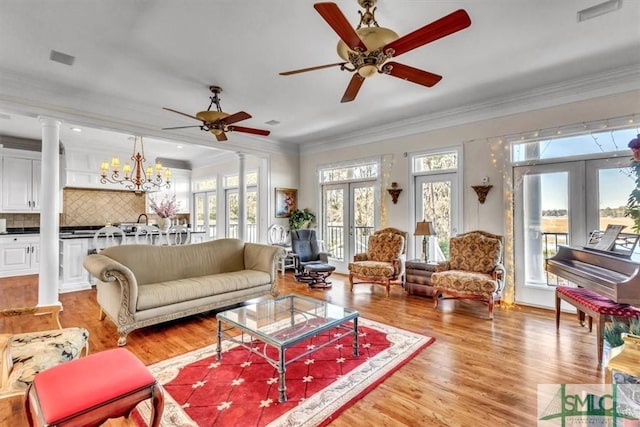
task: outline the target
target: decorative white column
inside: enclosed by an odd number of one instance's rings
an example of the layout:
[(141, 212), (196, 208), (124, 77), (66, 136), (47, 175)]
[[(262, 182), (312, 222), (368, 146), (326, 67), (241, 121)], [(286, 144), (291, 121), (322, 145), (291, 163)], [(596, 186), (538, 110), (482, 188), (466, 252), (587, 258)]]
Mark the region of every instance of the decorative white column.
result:
[(246, 181), (245, 162), (246, 158), (244, 153), (237, 153), (239, 161), (238, 171), (239, 175), (238, 192), (238, 197), (239, 201), (238, 208), (238, 238), (243, 241), (245, 241), (246, 219)]
[(54, 118), (41, 116), (39, 119), (42, 125), (42, 144), (41, 177), (39, 197), (40, 205), (40, 259), (38, 305), (49, 305), (60, 304), (58, 299), (59, 265), (59, 214), (60, 210), (59, 203), (59, 172), (60, 168), (59, 155), (59, 138), (61, 121)]

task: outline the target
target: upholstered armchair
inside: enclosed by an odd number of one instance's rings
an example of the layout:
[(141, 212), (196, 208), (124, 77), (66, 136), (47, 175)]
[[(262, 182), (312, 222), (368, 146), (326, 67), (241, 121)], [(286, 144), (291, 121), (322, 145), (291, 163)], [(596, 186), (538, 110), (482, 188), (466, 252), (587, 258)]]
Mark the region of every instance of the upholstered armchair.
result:
[(381, 230), (372, 234), (369, 238), (367, 252), (354, 255), (354, 261), (348, 264), (350, 288), (353, 291), (354, 279), (358, 279), (360, 283), (377, 283), (385, 286), (387, 296), (389, 296), (391, 283), (402, 279), (404, 272), (405, 257), (404, 253), (405, 247), (405, 240), (406, 233), (396, 229), (391, 232), (387, 228), (387, 231)]
[(431, 275), (431, 284), (433, 288), (434, 307), (437, 308), (439, 297), (442, 293), (444, 299), (470, 299), (479, 300), (488, 304), (489, 318), (493, 320), (493, 312), (494, 304), (500, 301), (504, 287), (505, 270), (502, 264), (503, 260), (503, 237), (482, 231), (473, 231), (450, 238), (450, 259), (437, 265), (436, 272)]
[(88, 353), (88, 330), (77, 327), (62, 328), (59, 319), (60, 306), (54, 305), (0, 310), (0, 320), (5, 321), (12, 317), (50, 314), (58, 329), (42, 331), (11, 334), (7, 333), (0, 334), (0, 399), (24, 393), (36, 374), (45, 369), (77, 358)]

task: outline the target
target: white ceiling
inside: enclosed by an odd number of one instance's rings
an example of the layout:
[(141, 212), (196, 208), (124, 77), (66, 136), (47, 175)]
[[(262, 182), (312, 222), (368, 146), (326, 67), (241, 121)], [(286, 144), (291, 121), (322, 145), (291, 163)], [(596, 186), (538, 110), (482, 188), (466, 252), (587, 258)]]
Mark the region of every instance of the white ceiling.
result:
[[(157, 155), (201, 159), (215, 157), (219, 150), (263, 152), (357, 140), (364, 130), (408, 132), (409, 124), (423, 123), (466, 111), (495, 108), (502, 104), (520, 102), (519, 108), (539, 108), (540, 103), (525, 104), (532, 96), (571, 91), (571, 97), (594, 96), (589, 89), (606, 87), (615, 92), (640, 88), (640, 0), (623, 0), (621, 9), (579, 24), (575, 13), (603, 0), (379, 0), (376, 17), (380, 25), (391, 28), (402, 36), (460, 8), (467, 10), (472, 22), (471, 27), (397, 57), (396, 61), (444, 76), (432, 89), (384, 75), (367, 79), (354, 103), (339, 103), (352, 74), (332, 68), (284, 77), (279, 72), (342, 61), (334, 49), (339, 38), (314, 9), (312, 0), (245, 1), (241, 0), (144, 0), (116, 2), (105, 0), (0, 0), (0, 115), (0, 134), (32, 138), (41, 137), (37, 116), (45, 113), (64, 120), (60, 136), (66, 146), (109, 147), (119, 143), (126, 147), (130, 134), (144, 135), (159, 151), (163, 141), (179, 141), (185, 148), (177, 150), (173, 142)], [(163, 132), (160, 128), (196, 124), (190, 119), (161, 109), (168, 107), (192, 114), (209, 107), (209, 85), (222, 86), (221, 105), (228, 114), (243, 110), (254, 116), (238, 125), (271, 130), (269, 138), (230, 133), (228, 142), (218, 143), (212, 135), (195, 128)], [(359, 21), (357, 0), (337, 0), (338, 6), (354, 27)], [(48, 60), (52, 49), (76, 57), (71, 67)], [(85, 128), (83, 133), (70, 132), (72, 125)], [(119, 137), (103, 130), (119, 131)], [(266, 125), (272, 119), (281, 124)]]

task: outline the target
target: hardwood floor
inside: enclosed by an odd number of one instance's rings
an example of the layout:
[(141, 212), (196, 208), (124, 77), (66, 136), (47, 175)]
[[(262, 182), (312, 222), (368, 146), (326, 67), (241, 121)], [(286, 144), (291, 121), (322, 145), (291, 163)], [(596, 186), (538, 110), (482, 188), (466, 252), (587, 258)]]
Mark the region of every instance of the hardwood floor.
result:
[[(431, 299), (418, 296), (407, 296), (400, 287), (392, 287), (391, 295), (386, 298), (383, 286), (356, 284), (353, 293), (349, 292), (347, 276), (332, 274), (333, 288), (328, 290), (311, 290), (304, 284), (295, 282), (289, 272), (286, 277), (279, 276), (280, 293), (298, 293), (356, 309), (366, 318), (434, 337), (435, 342), (331, 423), (333, 427), (368, 425), (385, 426), (473, 426), (480, 425), (503, 426), (536, 426), (537, 385), (545, 383), (603, 383), (603, 373), (597, 367), (595, 334), (580, 326), (574, 315), (563, 313), (560, 330), (556, 332), (554, 312), (530, 307), (496, 308), (493, 321), (488, 320), (486, 306), (476, 302), (445, 301), (434, 311)], [(215, 342), (215, 314), (209, 313), (135, 331), (129, 335), (127, 347), (147, 365)], [(117, 340), (116, 328), (109, 320), (99, 321), (95, 290), (90, 290), (59, 295), (64, 307), (61, 317), (62, 326), (85, 326), (90, 332), (90, 351), (95, 352), (115, 347)], [(37, 276), (0, 279), (1, 308), (34, 305), (37, 301)], [(26, 426), (21, 397), (0, 400), (0, 426)], [(15, 325), (0, 322), (0, 333), (36, 329), (35, 320)], [(130, 426), (129, 420), (121, 418), (107, 421), (107, 426)]]

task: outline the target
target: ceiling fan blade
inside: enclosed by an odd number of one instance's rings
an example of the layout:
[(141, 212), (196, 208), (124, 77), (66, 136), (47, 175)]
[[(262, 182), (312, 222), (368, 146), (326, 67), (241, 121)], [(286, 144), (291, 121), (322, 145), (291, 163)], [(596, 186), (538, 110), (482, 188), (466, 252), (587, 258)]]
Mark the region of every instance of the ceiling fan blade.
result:
[(279, 73), (279, 75), (286, 76), (300, 73), (328, 68), (337, 66), (341, 66), (347, 63), (345, 62), (341, 62), (339, 63), (327, 64), (325, 65), (317, 66), (301, 69), (284, 72)]
[(252, 116), (247, 113), (243, 111), (240, 111), (240, 112), (230, 115), (223, 119), (224, 123), (228, 125), (234, 123), (251, 118)]
[(201, 121), (200, 119), (196, 117), (170, 108), (164, 107), (163, 108), (163, 109), (188, 117), (189, 117), (196, 120)]
[(388, 49), (393, 49), (395, 57), (421, 46), (466, 28), (470, 26), (471, 22), (470, 18), (465, 10), (460, 9), (393, 41), (382, 49), (384, 53)]
[(193, 126), (185, 126), (173, 127), (163, 128), (160, 130), (173, 130), (177, 129), (194, 128), (199, 128), (203, 126), (201, 125), (195, 125)]
[(223, 142), (228, 140), (226, 136), (225, 132), (222, 132), (218, 134), (213, 134), (215, 135), (218, 142)]
[(341, 103), (349, 102), (353, 101), (356, 97), (365, 79), (356, 72), (353, 76), (341, 100)]
[(389, 75), (418, 84), (429, 87), (431, 87), (438, 83), (442, 78), (442, 76), (435, 74), (399, 63), (393, 62), (388, 62), (384, 67), (389, 69)]
[(335, 3), (327, 2), (313, 4), (317, 11), (340, 37), (351, 50), (361, 49), (363, 52), (367, 51), (367, 47)]
[(270, 135), (270, 131), (266, 130), (237, 126), (230, 126), (228, 129), (231, 131), (241, 132), (259, 135), (266, 136)]

